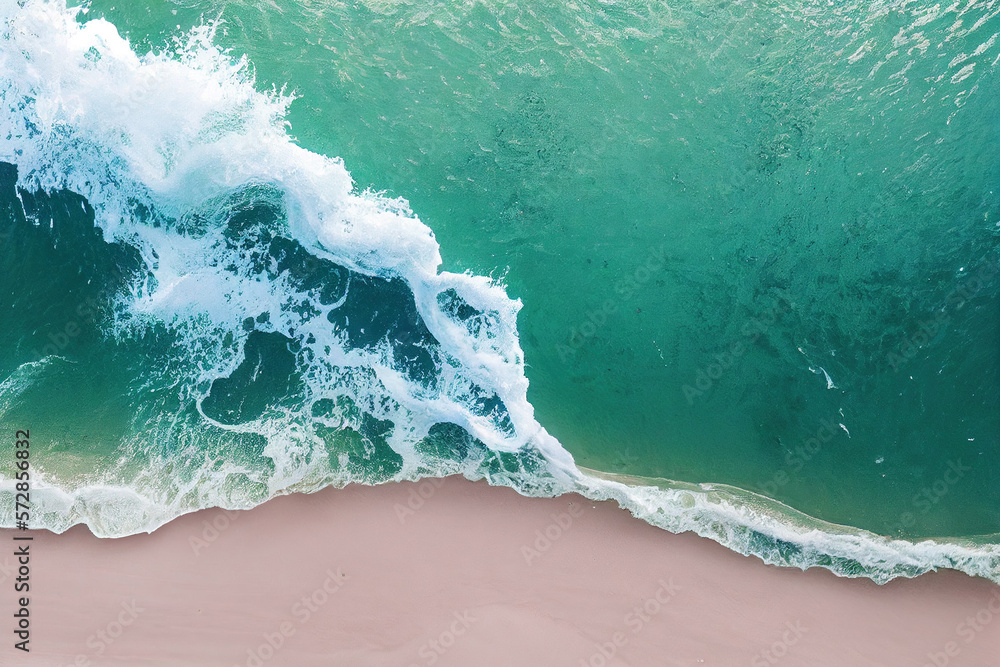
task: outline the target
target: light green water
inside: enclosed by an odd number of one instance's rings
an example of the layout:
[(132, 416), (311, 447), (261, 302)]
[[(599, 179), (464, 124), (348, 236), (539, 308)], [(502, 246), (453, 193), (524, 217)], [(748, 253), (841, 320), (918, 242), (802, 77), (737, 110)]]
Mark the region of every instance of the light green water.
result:
[(1000, 532), (1000, 151), (1000, 94), (997, 2), (978, 2), (946, 9), (929, 2), (868, 3), (686, 2), (317, 2), (220, 3), (195, 1), (126, 3), (96, 1), (85, 18), (106, 17), (141, 51), (160, 48), (205, 19), (225, 21), (216, 41), (254, 64), (258, 87), (295, 91), (288, 119), (297, 143), (313, 152), (342, 157), (358, 185), (404, 198), (436, 235), (446, 270), (504, 277), (508, 293), (524, 303), (517, 320), (536, 418), (585, 467), (614, 473), (727, 484), (763, 493), (812, 516), (893, 536), (968, 536)]
[[(1000, 530), (1000, 404), (997, 245), (1000, 119), (995, 9), (980, 2), (962, 16), (917, 4), (644, 3), (368, 3), (282, 3), (266, 8), (200, 3), (145, 3), (140, 7), (93, 6), (138, 41), (156, 45), (177, 30), (220, 14), (227, 23), (223, 43), (251, 57), (262, 83), (291, 86), (301, 97), (291, 106), (292, 133), (308, 148), (344, 158), (358, 184), (405, 197), (440, 240), (446, 268), (505, 276), (511, 294), (525, 303), (519, 320), (536, 416), (586, 467), (690, 481), (717, 481), (766, 492), (810, 514), (888, 534), (975, 534)], [(794, 450), (823, 429), (823, 420), (833, 420), (834, 435), (807, 459)], [(933, 484), (958, 460), (968, 471), (939, 498)], [(921, 324), (940, 317), (942, 330), (913, 355)], [(714, 356), (741, 342), (745, 347), (719, 375)], [(915, 498), (932, 488), (933, 511)]]

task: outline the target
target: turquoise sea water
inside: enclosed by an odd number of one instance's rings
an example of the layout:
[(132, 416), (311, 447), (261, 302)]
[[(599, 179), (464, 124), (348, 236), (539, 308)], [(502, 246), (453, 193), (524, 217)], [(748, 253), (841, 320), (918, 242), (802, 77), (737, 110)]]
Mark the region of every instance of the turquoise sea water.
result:
[[(615, 498), (639, 517), (670, 530), (692, 530), (774, 563), (821, 566), (878, 580), (944, 566), (1000, 578), (1000, 80), (1000, 3), (559, 2), (93, 2), (80, 14), (57, 2), (2, 3), (0, 169), (0, 424), (33, 430), (39, 524), (59, 530), (81, 521), (108, 537), (147, 530), (203, 506), (249, 507), (279, 493), (458, 472), (542, 496), (576, 489), (594, 498)], [(9, 484), (14, 468), (10, 455), (0, 462)]]

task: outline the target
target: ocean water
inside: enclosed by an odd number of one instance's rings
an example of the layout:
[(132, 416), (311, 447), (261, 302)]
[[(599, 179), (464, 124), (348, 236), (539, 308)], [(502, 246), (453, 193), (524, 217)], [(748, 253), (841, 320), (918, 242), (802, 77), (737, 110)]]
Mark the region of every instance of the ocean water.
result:
[(74, 10), (57, 0), (0, 1), (0, 425), (0, 525), (13, 526), (13, 430), (32, 430), (34, 525), (60, 531), (80, 522), (106, 537), (146, 531), (202, 506), (252, 507), (277, 494), (460, 473), (536, 496), (576, 492), (616, 500), (640, 518), (672, 531), (692, 530), (768, 562), (886, 580), (945, 566), (1000, 580), (1000, 2), (663, 2), (595, 0), (517, 3), (362, 0), (355, 2), (96, 1)]

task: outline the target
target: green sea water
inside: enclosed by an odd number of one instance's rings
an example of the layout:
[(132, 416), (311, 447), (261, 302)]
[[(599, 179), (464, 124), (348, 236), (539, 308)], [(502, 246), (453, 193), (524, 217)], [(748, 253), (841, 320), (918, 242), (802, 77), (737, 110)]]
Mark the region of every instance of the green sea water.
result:
[[(309, 149), (343, 157), (358, 184), (405, 197), (440, 240), (446, 269), (506, 276), (510, 294), (525, 303), (519, 321), (537, 418), (588, 468), (695, 482), (721, 482), (767, 493), (814, 516), (887, 534), (962, 535), (1000, 532), (1000, 311), (997, 254), (1000, 214), (1000, 97), (995, 45), (971, 57), (1000, 27), (994, 8), (980, 2), (962, 17), (929, 5), (617, 2), (557, 3), (424, 2), (140, 3), (97, 2), (91, 15), (105, 16), (138, 43), (156, 47), (208, 17), (226, 20), (222, 44), (250, 56), (262, 84), (292, 87), (299, 96), (289, 115), (293, 135)], [(970, 469), (938, 497), (950, 460)], [(830, 441), (795, 452), (823, 430), (823, 419), (835, 423)], [(940, 329), (921, 347), (921, 323), (937, 321)]]
[[(294, 94), (285, 119), (297, 146), (342, 160), (358, 187), (404, 199), (437, 239), (445, 271), (495, 277), (520, 304), (517, 327), (534, 419), (586, 468), (622, 476), (729, 485), (761, 494), (817, 519), (903, 539), (1000, 534), (1000, 72), (1000, 4), (993, 2), (674, 2), (581, 0), (576, 2), (411, 1), (98, 2), (76, 20), (107, 19), (138, 53), (170, 49), (187, 31), (216, 20), (215, 44), (252, 65), (258, 89)], [(81, 316), (77, 306), (91, 296), (98, 302), (144, 275), (142, 253), (93, 233), (93, 210), (66, 194), (69, 224), (32, 227), (36, 239), (5, 255), (4, 267), (28, 266), (37, 278), (4, 291), (10, 313), (26, 301), (64, 305), (65, 315), (32, 306), (37, 322), (7, 328), (5, 371), (11, 373), (45, 342), (46, 322), (81, 322), (67, 358), (89, 370), (60, 372), (59, 390), (18, 402), (18, 420), (36, 422), (56, 409), (66, 479), (95, 464), (141, 468), (152, 447), (176, 447), (135, 434), (136, 410), (151, 424), (169, 414), (199, 418), (168, 383), (150, 388), (159, 398), (146, 402), (133, 390), (177, 341), (174, 333), (147, 331), (144, 339), (109, 341), (99, 325), (115, 318), (111, 305)], [(200, 408), (213, 419), (241, 423), (305, 399), (293, 346), (261, 330), (246, 341), (239, 366)], [(346, 452), (363, 452), (369, 482), (389, 478), (400, 469), (388, 423), (360, 417), (352, 436), (332, 428), (331, 462)], [(353, 314), (376, 321), (387, 310), (404, 314), (388, 330), (417, 326), (403, 287), (373, 283)], [(255, 433), (227, 432), (197, 451), (245, 458), (251, 468), (271, 441)], [(250, 475), (226, 477), (236, 491), (263, 500), (268, 489)], [(421, 446), (446, 458), (458, 447), (443, 426)], [(12, 217), (18, 217), (12, 170), (5, 186)], [(261, 225), (269, 210), (251, 205), (245, 214)], [(503, 427), (503, 412), (487, 402), (480, 405)], [(58, 244), (60, 228), (73, 235), (71, 247)], [(267, 386), (257, 399), (248, 387)]]

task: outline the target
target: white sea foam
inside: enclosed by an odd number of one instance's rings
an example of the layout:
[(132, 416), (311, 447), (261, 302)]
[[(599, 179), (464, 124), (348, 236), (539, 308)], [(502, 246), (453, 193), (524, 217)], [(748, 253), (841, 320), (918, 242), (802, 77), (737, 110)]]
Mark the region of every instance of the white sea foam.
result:
[[(6, 111), (0, 118), (0, 158), (19, 166), (19, 186), (29, 190), (67, 188), (88, 198), (107, 239), (130, 243), (144, 256), (152, 278), (137, 289), (110, 330), (119, 337), (156, 323), (174, 328), (184, 349), (189, 376), (183, 380), (203, 419), (222, 433), (261, 435), (274, 469), (264, 471), (226, 462), (171, 477), (169, 456), (138, 472), (124, 488), (98, 476), (67, 490), (43, 474), (33, 496), (43, 525), (58, 532), (84, 522), (98, 535), (115, 536), (152, 530), (178, 515), (208, 506), (248, 507), (274, 495), (344, 484), (359, 477), (317, 455), (325, 446), (292, 409), (229, 425), (211, 418), (202, 407), (211, 381), (228, 376), (243, 362), (244, 320), (266, 312), (270, 317), (258, 328), (299, 340), (306, 351), (297, 355), (310, 402), (347, 395), (374, 417), (394, 425), (386, 440), (404, 462), (395, 479), (454, 473), (511, 485), (529, 495), (579, 491), (595, 499), (614, 499), (641, 518), (671, 531), (691, 530), (773, 563), (803, 567), (819, 565), (849, 576), (869, 576), (878, 581), (948, 566), (1000, 581), (1000, 547), (988, 545), (897, 541), (858, 531), (796, 520), (792, 513), (754, 505), (748, 494), (723, 493), (716, 487), (667, 488), (623, 483), (580, 473), (569, 453), (534, 420), (516, 327), (519, 302), (509, 299), (502, 286), (485, 277), (437, 271), (442, 260), (432, 232), (399, 200), (356, 191), (343, 162), (309, 152), (290, 141), (284, 119), (290, 97), (256, 90), (249, 65), (214, 47), (212, 26), (197, 28), (173, 52), (138, 55), (104, 19), (77, 23), (76, 12), (57, 2), (0, 0), (0, 95)], [(212, 217), (234, 193), (258, 186), (268, 188), (283, 212), (284, 232), (313, 254), (368, 277), (404, 279), (424, 324), (435, 339), (436, 381), (428, 385), (409, 378), (394, 357), (390, 340), (377, 347), (352, 347), (326, 316), (345, 302), (326, 304), (282, 278), (261, 281), (244, 255), (226, 246), (221, 227)], [(487, 474), (480, 465), (489, 452), (479, 452), (462, 461), (435, 461), (433, 470), (414, 447), (438, 423), (456, 423), (493, 452), (535, 454), (542, 467)], [(209, 221), (198, 233), (184, 233), (180, 224), (152, 225), (136, 220), (136, 202), (170, 223), (199, 215)], [(471, 324), (448, 314), (438, 297), (450, 290), (483, 316)], [(510, 423), (476, 408), (477, 400), (497, 396)], [(150, 445), (151, 426), (122, 447), (139, 455)], [(198, 460), (191, 433), (175, 436), (186, 459)], [(305, 315), (288, 304), (305, 299), (315, 311)], [(12, 525), (8, 502), (2, 502), (0, 525)], [(12, 492), (12, 480), (1, 480), (0, 499)], [(164, 430), (179, 431), (167, 415)], [(129, 472), (125, 458), (116, 473)]]

